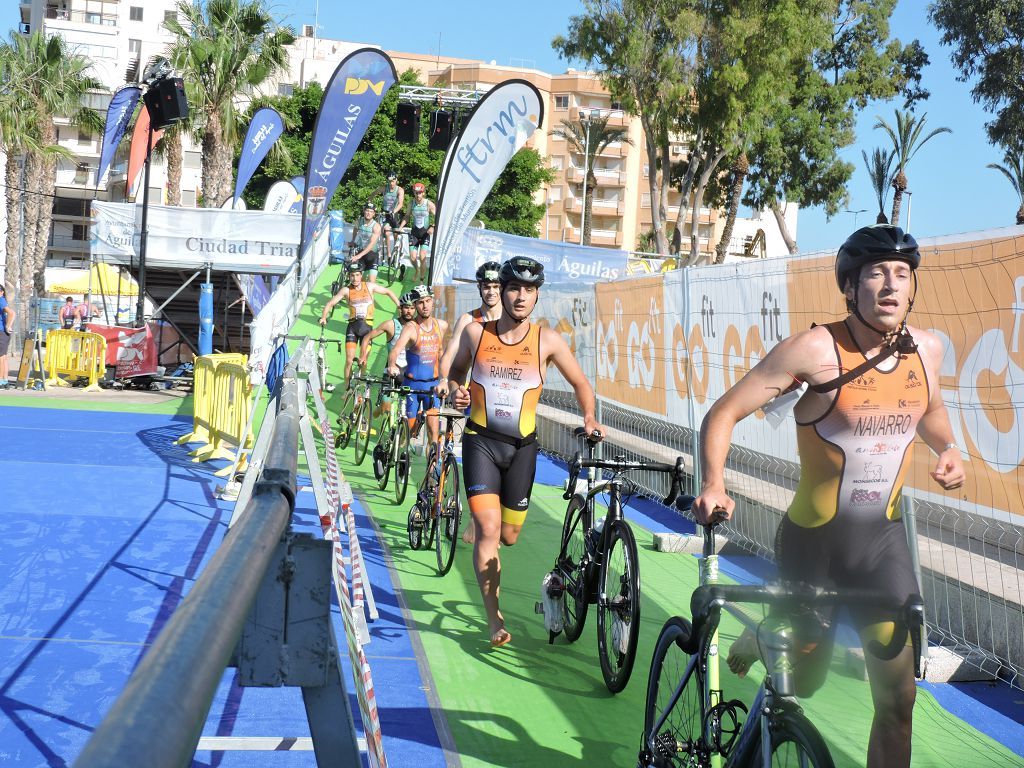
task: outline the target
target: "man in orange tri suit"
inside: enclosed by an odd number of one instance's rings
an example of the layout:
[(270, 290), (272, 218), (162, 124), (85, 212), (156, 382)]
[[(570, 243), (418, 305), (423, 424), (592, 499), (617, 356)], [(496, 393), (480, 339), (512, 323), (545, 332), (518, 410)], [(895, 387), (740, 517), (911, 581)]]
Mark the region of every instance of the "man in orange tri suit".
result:
[[(456, 408), (471, 407), (463, 438), (463, 467), (464, 483), (474, 526), (474, 564), (486, 614), (491, 645), (497, 647), (512, 640), (499, 607), (500, 568), (499, 545), (514, 546), (525, 521), (532, 491), (538, 450), (535, 425), (536, 410), (548, 364), (554, 363), (575, 392), (581, 408), (585, 430), (596, 438), (604, 430), (595, 418), (595, 395), (562, 335), (529, 321), (545, 278), (542, 264), (529, 257), (515, 257), (502, 264), (499, 274), (502, 313), (498, 321), (465, 324), (450, 371)], [(461, 384), (471, 374), (468, 388)]]
[[(795, 495), (776, 535), (776, 557), (782, 578), (823, 587), (885, 590), (896, 605), (919, 593), (900, 510), (901, 491), (916, 433), (937, 456), (931, 476), (944, 491), (960, 489), (966, 476), (938, 385), (943, 348), (937, 336), (906, 324), (916, 292), (920, 254), (915, 239), (896, 226), (878, 225), (858, 229), (838, 251), (835, 274), (850, 314), (842, 321), (814, 327), (780, 342), (709, 410), (701, 428), (702, 489), (692, 508), (699, 523), (708, 522), (719, 508), (730, 517), (735, 505), (725, 489), (724, 470), (734, 425), (798, 381), (810, 385), (795, 406), (801, 473)], [(883, 659), (868, 650), (865, 656), (875, 710), (866, 760), (867, 767), (910, 766), (912, 716), (916, 690), (912, 648), (895, 635), (895, 611), (880, 605), (877, 610), (850, 610), (866, 650), (878, 642), (903, 648), (894, 658)], [(796, 637), (797, 647), (806, 646), (806, 656), (793, 668), (797, 696), (808, 696), (823, 684), (831, 654), (832, 632), (821, 642)], [(740, 676), (759, 658), (756, 638), (746, 633), (732, 645), (727, 663)]]
[(405, 324), (388, 357), (388, 374), (399, 377), (398, 358), (405, 351), (406, 361), (403, 383), (414, 389), (431, 390), (432, 394), (410, 394), (406, 401), (406, 414), (411, 429), (420, 409), (425, 410), (429, 441), (434, 444), (438, 439), (439, 421), (437, 413), (440, 403), (436, 390), (438, 383), (443, 338), (448, 329), (448, 322), (433, 317), (434, 299), (431, 291), (426, 285), (418, 285), (410, 291), (417, 314), (416, 320)]
[[(463, 314), (459, 317), (452, 333), (451, 338), (442, 358), (440, 370), (441, 376), (438, 387), (439, 396), (443, 398), (447, 396), (449, 389), (448, 377), (462, 331), (470, 323), (483, 323), (497, 320), (501, 315), (499, 271), (501, 266), (497, 261), (489, 261), (479, 266), (476, 271), (476, 279), (481, 300), (479, 307)], [(472, 543), (475, 525), (469, 519), (461, 536), (465, 543)]]
[(363, 281), (363, 267), (361, 262), (350, 262), (347, 267), (350, 285), (342, 287), (328, 302), (323, 309), (319, 323), (325, 327), (329, 316), (337, 304), (347, 300), (349, 308), (349, 317), (345, 339), (346, 359), (344, 373), (345, 386), (347, 387), (358, 346), (363, 338), (368, 335), (372, 327), (371, 322), (374, 311), (374, 294), (387, 295), (397, 306), (399, 298), (388, 288), (378, 284)]

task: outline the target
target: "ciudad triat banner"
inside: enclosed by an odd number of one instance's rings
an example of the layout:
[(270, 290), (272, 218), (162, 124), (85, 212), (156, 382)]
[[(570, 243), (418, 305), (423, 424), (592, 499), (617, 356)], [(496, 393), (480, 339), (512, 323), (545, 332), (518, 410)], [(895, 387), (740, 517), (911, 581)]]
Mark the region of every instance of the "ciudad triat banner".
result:
[(141, 88), (137, 86), (127, 86), (118, 90), (113, 96), (108, 107), (99, 163), (95, 185), (99, 185), (104, 174), (112, 162), (118, 146), (126, 131), (141, 96)]
[(283, 133), (283, 120), (277, 111), (267, 106), (256, 111), (251, 120), (240, 155), (233, 199), (238, 200), (254, 173), (273, 145)]
[(511, 158), (543, 123), (543, 103), (539, 92), (529, 81), (514, 79), (503, 82), (491, 90), (475, 105), (458, 136), (449, 149), (444, 164), (437, 200), (437, 213), (431, 250), (430, 284), (452, 282), (453, 261), (458, 251), (467, 227)]
[(327, 207), (385, 94), (398, 78), (393, 63), (384, 51), (374, 48), (361, 48), (351, 53), (339, 64), (326, 87), (316, 120), (305, 182), (299, 255), (311, 240), (313, 232)]

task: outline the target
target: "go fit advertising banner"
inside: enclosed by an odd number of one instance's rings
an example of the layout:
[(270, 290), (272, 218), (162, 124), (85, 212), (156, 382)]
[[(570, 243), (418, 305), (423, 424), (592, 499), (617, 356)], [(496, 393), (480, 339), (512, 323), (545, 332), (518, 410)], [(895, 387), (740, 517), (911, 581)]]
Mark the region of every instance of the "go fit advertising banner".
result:
[[(834, 253), (693, 268), (655, 276), (600, 284), (558, 297), (546, 314), (544, 292), (537, 313), (569, 328), (579, 349), (581, 337), (589, 336), (596, 347), (596, 390), (602, 398), (624, 408), (697, 430), (711, 405), (784, 338), (817, 324), (843, 318), (846, 312), (834, 279)], [(968, 478), (957, 498), (942, 494), (929, 475), (936, 457), (919, 439), (907, 483), (916, 498), (964, 504), (974, 513), (1020, 523), (1024, 504), (1024, 235), (1014, 228), (1012, 237), (990, 232), (964, 236), (958, 241), (923, 242), (920, 288), (910, 323), (939, 336), (945, 347), (938, 384), (950, 417), (955, 441), (963, 449)], [(732, 441), (739, 447), (790, 462), (798, 461), (793, 415), (772, 427), (760, 410), (737, 425)]]

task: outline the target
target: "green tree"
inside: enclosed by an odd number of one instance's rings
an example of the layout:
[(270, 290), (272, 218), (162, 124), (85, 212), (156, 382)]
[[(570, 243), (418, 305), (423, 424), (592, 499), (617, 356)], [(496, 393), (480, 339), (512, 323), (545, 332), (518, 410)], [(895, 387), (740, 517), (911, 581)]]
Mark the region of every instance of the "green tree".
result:
[(906, 175), (906, 167), (922, 146), (935, 136), (945, 133), (953, 133), (949, 127), (937, 127), (922, 138), (927, 115), (923, 114), (919, 119), (911, 113), (896, 109), (894, 113), (895, 117), (895, 125), (891, 125), (879, 116), (874, 127), (883, 130), (889, 137), (893, 145), (893, 155), (896, 162), (895, 172), (890, 183), (894, 190), (894, 196), (890, 223), (895, 226), (899, 225), (900, 210), (903, 193), (908, 189), (908, 179)]
[(170, 48), (171, 62), (184, 79), (191, 112), (190, 117), (202, 137), (202, 185), (204, 206), (217, 207), (232, 194), (232, 167), (235, 145), (239, 140), (238, 98), (286, 67), (288, 58), (287, 47), (296, 38), (290, 27), (279, 27), (262, 0), (208, 0), (196, 3), (179, 0), (176, 15), (163, 24), (176, 37)]
[(876, 219), (876, 224), (887, 224), (888, 220), (884, 212), (885, 204), (892, 178), (890, 171), (894, 154), (876, 147), (869, 158), (865, 150), (862, 150), (862, 157), (878, 202), (878, 213)]
[(1007, 147), (1024, 147), (1024, 69), (1022, 50), (1024, 38), (1024, 0), (937, 0), (929, 6), (930, 21), (942, 32), (941, 43), (951, 47), (951, 60), (961, 73), (957, 79), (963, 82), (975, 81), (971, 92), (974, 100), (996, 117), (986, 126), (990, 142)]
[(83, 106), (87, 93), (102, 89), (102, 85), (88, 74), (91, 64), (86, 58), (72, 53), (62, 36), (47, 37), (38, 31), (27, 35), (12, 33), (9, 41), (0, 47), (3, 80), (0, 84), (0, 105), (5, 113), (0, 119), (6, 145), (22, 152), (23, 172), (19, 179), (12, 174), (10, 166), (20, 162), (14, 155), (8, 155), (8, 212), (19, 204), (10, 200), (12, 194), (17, 201), (24, 194), (24, 216), (9, 219), (9, 227), (20, 220), (23, 237), (22, 250), (9, 251), (9, 255), (18, 254), (13, 263), (18, 281), (19, 317), (27, 319), (27, 303), (34, 289), (41, 294), (52, 216), (52, 209), (58, 157), (72, 158), (71, 154), (58, 146), (56, 119), (61, 118), (94, 132), (102, 131), (102, 120), (96, 112)]
[(1024, 225), (1024, 153), (1016, 150), (1007, 150), (1004, 155), (1003, 164), (992, 163), (985, 166), (1003, 174), (1013, 188), (1018, 197), (1020, 205), (1016, 213), (1016, 225)]
[(583, 157), (587, 183), (583, 209), (584, 223), (581, 240), (583, 245), (589, 245), (591, 241), (593, 197), (598, 181), (595, 170), (597, 156), (603, 152), (613, 143), (622, 142), (632, 145), (632, 141), (628, 135), (628, 128), (609, 127), (610, 115), (605, 114), (578, 121), (561, 120), (560, 126), (551, 131), (550, 135), (559, 137), (567, 141), (573, 152)]
[(789, 99), (777, 102), (762, 124), (762, 129), (748, 151), (751, 167), (743, 203), (755, 209), (771, 209), (790, 252), (797, 253), (797, 243), (785, 224), (782, 207), (786, 200), (805, 207), (821, 205), (830, 217), (847, 205), (847, 185), (855, 167), (841, 158), (841, 150), (854, 142), (856, 113), (872, 101), (902, 97), (906, 108), (929, 95), (920, 85), (921, 70), (928, 62), (927, 54), (916, 40), (905, 44), (891, 37), (890, 20), (897, 0), (843, 0), (835, 3), (830, 12), (830, 33), (816, 41), (812, 56), (798, 64), (797, 86)]

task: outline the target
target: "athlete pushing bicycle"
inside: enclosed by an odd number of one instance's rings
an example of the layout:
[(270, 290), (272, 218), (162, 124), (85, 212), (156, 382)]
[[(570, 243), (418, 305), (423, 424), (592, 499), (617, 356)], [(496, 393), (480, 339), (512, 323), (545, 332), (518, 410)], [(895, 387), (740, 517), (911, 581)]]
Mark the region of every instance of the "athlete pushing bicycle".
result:
[[(901, 605), (919, 591), (900, 514), (901, 492), (915, 433), (938, 455), (931, 476), (944, 490), (960, 489), (966, 476), (938, 385), (943, 344), (932, 334), (906, 324), (916, 293), (920, 253), (913, 237), (892, 225), (859, 228), (838, 251), (835, 270), (838, 286), (845, 296), (849, 315), (841, 321), (811, 328), (781, 342), (710, 409), (701, 427), (702, 492), (692, 505), (698, 523), (709, 524), (720, 507), (728, 519), (736, 505), (725, 489), (724, 468), (735, 424), (799, 382), (810, 384), (795, 406), (801, 473), (795, 495), (776, 536), (776, 557), (782, 578), (818, 587), (877, 589), (890, 593), (893, 605)], [(910, 765), (912, 715), (916, 691), (912, 648), (907, 646), (892, 660), (866, 652), (866, 663), (875, 709), (866, 763), (869, 768)], [(793, 670), (796, 696), (807, 697), (822, 685), (831, 655), (831, 636), (813, 646), (805, 637), (805, 655)], [(892, 641), (897, 617), (890, 611), (859, 608), (851, 611), (865, 649)], [(747, 631), (733, 644), (726, 663), (741, 676), (760, 655), (755, 637)]]
[[(474, 525), (474, 565), (487, 617), (491, 645), (498, 648), (512, 640), (499, 607), (501, 567), (498, 544), (515, 545), (526, 517), (533, 486), (537, 457), (536, 412), (547, 366), (553, 362), (573, 388), (582, 410), (585, 432), (596, 440), (604, 430), (595, 417), (595, 394), (561, 334), (529, 321), (545, 279), (543, 265), (529, 257), (516, 257), (503, 263), (499, 272), (501, 315), (496, 321), (467, 324), (459, 337), (450, 372), (454, 404), (458, 408), (471, 407), (463, 438), (463, 480)], [(469, 386), (461, 385), (469, 375)]]

